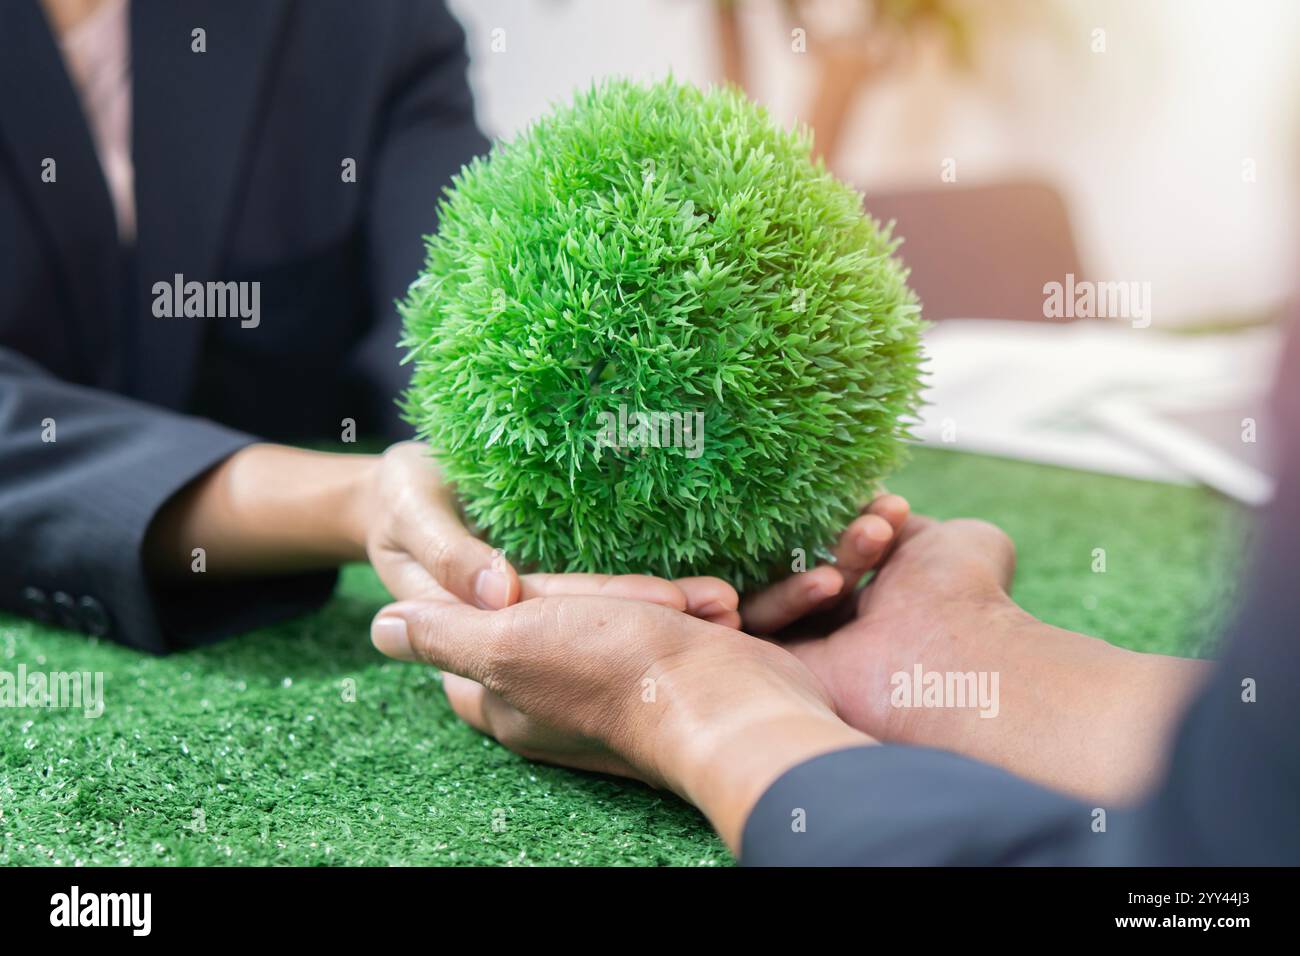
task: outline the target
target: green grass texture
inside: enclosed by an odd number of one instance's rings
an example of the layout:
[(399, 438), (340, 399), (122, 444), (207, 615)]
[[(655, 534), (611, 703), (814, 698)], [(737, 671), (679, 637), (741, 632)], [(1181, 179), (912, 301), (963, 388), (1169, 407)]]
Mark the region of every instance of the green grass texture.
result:
[[(729, 854), (694, 808), (639, 784), (527, 763), (459, 722), (446, 705), (435, 672), (382, 658), (367, 642), (367, 623), (387, 596), (368, 566), (347, 567), (333, 601), (313, 616), (161, 659), (0, 615), (0, 669), (104, 671), (105, 713), (93, 720), (74, 710), (0, 709), (0, 865), (54, 865), (730, 865)], [(1020, 549), (1014, 597), (1050, 623), (1099, 635), (1123, 646), (1155, 652), (1208, 656), (1231, 605), (1249, 528), (1246, 512), (1207, 491), (1114, 478), (923, 448), (889, 484), (924, 514), (981, 517), (1005, 527)], [(1106, 572), (1093, 572), (1096, 548), (1105, 549)]]

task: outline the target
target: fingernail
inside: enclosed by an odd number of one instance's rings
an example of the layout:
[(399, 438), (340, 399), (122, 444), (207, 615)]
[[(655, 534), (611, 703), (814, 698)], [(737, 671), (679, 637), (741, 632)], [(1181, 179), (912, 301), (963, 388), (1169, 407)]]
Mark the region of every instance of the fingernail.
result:
[(509, 597), (509, 580), (503, 573), (491, 570), (481, 570), (475, 580), (474, 591), (476, 600), (481, 608), (491, 610), (497, 610), (505, 607)]
[(371, 637), (373, 645), (384, 655), (401, 659), (410, 659), (413, 655), (406, 622), (403, 618), (394, 616), (381, 616), (372, 622)]
[(696, 614), (701, 617), (708, 617), (725, 612), (729, 610), (735, 610), (735, 606), (729, 607), (723, 602), (718, 600), (714, 600), (697, 609)]
[(822, 582), (816, 579), (807, 583), (806, 590), (809, 597), (813, 599), (819, 599), (833, 596), (838, 593), (840, 589), (839, 582), (829, 581)]
[(882, 519), (878, 522), (867, 522), (864, 531), (864, 535), (867, 540), (862, 543), (862, 550), (869, 550), (872, 546), (871, 542), (880, 543), (887, 542), (893, 535), (893, 528)]

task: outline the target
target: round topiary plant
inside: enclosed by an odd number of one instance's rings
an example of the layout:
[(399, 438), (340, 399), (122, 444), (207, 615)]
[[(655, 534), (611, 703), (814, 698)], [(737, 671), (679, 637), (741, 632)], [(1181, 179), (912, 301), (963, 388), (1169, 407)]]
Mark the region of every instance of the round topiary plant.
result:
[(733, 90), (702, 91), (670, 80), (647, 87), (624, 81), (605, 82), (463, 169), (439, 206), (438, 232), (427, 238), (427, 266), (400, 305), (414, 378), (403, 403), (406, 417), (432, 446), (471, 519), (520, 567), (661, 575), (716, 574), (744, 589), (788, 572), (799, 555), (823, 554), (900, 457), (908, 419), (917, 410), (920, 310), (888, 231), (864, 214), (861, 197), (811, 159), (808, 134), (781, 130), (763, 110)]

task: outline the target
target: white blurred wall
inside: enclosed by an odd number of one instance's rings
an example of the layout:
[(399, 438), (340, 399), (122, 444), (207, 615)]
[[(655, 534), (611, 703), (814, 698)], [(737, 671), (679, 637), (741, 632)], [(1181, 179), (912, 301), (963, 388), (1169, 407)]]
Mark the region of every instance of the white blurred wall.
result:
[[(935, 56), (921, 56), (905, 73), (883, 81), (859, 101), (834, 165), (839, 173), (867, 190), (895, 185), (944, 187), (940, 175), (944, 159), (955, 159), (959, 185), (1033, 174), (1054, 182), (1067, 198), (1085, 264), (1096, 279), (1150, 281), (1157, 324), (1247, 313), (1274, 305), (1294, 288), (1300, 163), (1300, 3), (1293, 0), (1061, 0), (1018, 6), (993, 1), (974, 4), (978, 73), (960, 73)], [(651, 79), (672, 72), (680, 79), (709, 84), (719, 76), (709, 0), (450, 0), (469, 36), (480, 122), (492, 135), (509, 136), (575, 89), (611, 73)], [(808, 57), (792, 51), (788, 25), (774, 0), (741, 0), (754, 94), (786, 122), (801, 119), (813, 79)], [(1094, 29), (1105, 29), (1105, 53), (1093, 52)], [(1243, 178), (1247, 161), (1254, 161), (1255, 182)], [(858, 0), (821, 0), (822, 8)]]

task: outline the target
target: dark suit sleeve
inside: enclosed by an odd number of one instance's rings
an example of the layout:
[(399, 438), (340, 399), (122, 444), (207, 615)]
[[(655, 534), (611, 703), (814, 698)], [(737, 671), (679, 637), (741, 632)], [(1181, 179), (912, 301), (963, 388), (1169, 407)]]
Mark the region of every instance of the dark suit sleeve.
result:
[[(1192, 705), (1178, 733), (1168, 773), (1152, 799), (1133, 809), (1094, 807), (1038, 787), (992, 767), (951, 754), (904, 746), (859, 747), (818, 757), (788, 771), (762, 796), (745, 825), (741, 862), (752, 865), (1098, 864), (1103, 865), (1300, 865), (1300, 752), (1295, 731), (1300, 725), (1300, 586), (1300, 390), (1300, 338), (1292, 336), (1273, 433), (1291, 440), (1276, 499), (1264, 521), (1261, 548), (1247, 575), (1250, 590), (1214, 677)], [(1106, 810), (1104, 831), (1097, 828), (1097, 809)]]
[(147, 528), (163, 504), (185, 485), (254, 439), (201, 419), (180, 416), (103, 392), (66, 384), (16, 353), (0, 347), (0, 610), (37, 618), (54, 625), (83, 631), (155, 653), (202, 643), (301, 613), (327, 599), (336, 577), (330, 573), (164, 589), (151, 586), (142, 566), (142, 547)]
[(392, 80), (380, 127), (381, 133), (368, 174), (372, 184), (366, 226), (366, 251), (374, 325), (361, 343), (356, 358), (358, 372), (376, 403), (370, 414), (389, 439), (412, 438), (412, 429), (400, 420), (395, 401), (409, 382), (409, 368), (399, 363), (403, 353), (396, 347), (402, 331), (395, 305), (421, 270), (425, 256), (422, 237), (435, 231), (437, 204), (444, 188), (465, 163), (488, 150), (488, 142), (477, 127), (466, 72), (468, 64), (463, 31), (441, 2), (410, 2), (394, 42)]

